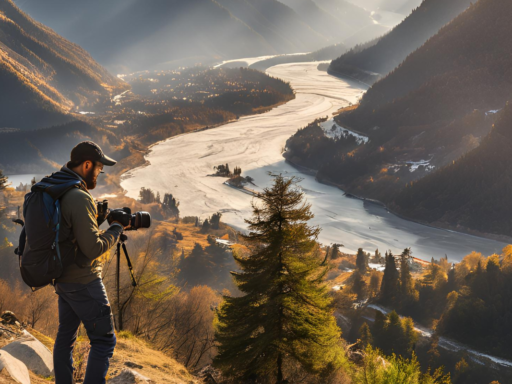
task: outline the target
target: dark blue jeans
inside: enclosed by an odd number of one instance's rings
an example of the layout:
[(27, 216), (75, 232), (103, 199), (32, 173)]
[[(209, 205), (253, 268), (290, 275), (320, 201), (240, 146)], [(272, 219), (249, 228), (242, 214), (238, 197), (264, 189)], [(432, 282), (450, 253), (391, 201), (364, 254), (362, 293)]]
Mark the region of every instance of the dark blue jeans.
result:
[(73, 375), (73, 359), (72, 355), (80, 323), (83, 323), (89, 337), (91, 346), (85, 376), (84, 384), (104, 384), (110, 362), (116, 343), (116, 337), (114, 331), (112, 313), (105, 289), (101, 278), (87, 284), (56, 283), (55, 289), (59, 297), (58, 301), (59, 315), (59, 326), (53, 354), (56, 384), (74, 384)]

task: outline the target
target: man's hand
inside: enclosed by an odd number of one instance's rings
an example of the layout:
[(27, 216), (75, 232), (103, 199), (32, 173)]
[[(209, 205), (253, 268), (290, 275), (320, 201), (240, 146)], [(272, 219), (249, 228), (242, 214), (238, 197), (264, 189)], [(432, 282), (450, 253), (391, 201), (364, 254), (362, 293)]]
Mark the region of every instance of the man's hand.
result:
[(131, 227), (131, 225), (126, 226), (122, 226), (124, 225), (118, 221), (113, 221), (109, 224), (111, 225), (115, 223), (121, 225), (126, 231), (126, 229), (130, 229)]
[(125, 229), (130, 227), (131, 225), (132, 218), (131, 211), (129, 208), (121, 208), (123, 209), (118, 209), (110, 210), (110, 212), (107, 218), (108, 222), (110, 225), (115, 222), (119, 223)]

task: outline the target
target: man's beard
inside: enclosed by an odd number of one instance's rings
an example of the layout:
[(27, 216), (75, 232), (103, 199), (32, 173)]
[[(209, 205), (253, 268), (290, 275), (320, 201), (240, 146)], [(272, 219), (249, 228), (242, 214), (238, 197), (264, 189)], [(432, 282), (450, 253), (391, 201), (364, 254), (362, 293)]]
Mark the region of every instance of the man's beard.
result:
[(87, 186), (88, 190), (92, 190), (96, 187), (97, 181), (97, 176), (95, 176), (94, 168), (93, 167), (90, 171), (83, 179), (85, 182)]

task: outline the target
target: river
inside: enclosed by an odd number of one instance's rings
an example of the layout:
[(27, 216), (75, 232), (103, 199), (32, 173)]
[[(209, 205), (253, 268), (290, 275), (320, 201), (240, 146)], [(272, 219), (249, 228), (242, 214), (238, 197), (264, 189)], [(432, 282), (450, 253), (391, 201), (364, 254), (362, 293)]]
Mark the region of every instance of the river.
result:
[(270, 75), (288, 81), (296, 92), (295, 99), (264, 114), (246, 117), (218, 128), (174, 137), (153, 145), (147, 158), (149, 165), (132, 170), (123, 176), (122, 186), (130, 197), (137, 198), (141, 186), (163, 193), (172, 193), (180, 202), (181, 216), (193, 215), (205, 218), (218, 211), (223, 212), (222, 221), (240, 229), (246, 229), (245, 219), (250, 217), (252, 196), (224, 185), (225, 179), (208, 176), (216, 165), (229, 163), (230, 167), (241, 166), (244, 175), (254, 177), (257, 191), (271, 184), (272, 179), (268, 172), (303, 178), (300, 184), (315, 216), (311, 223), (323, 228), (319, 239), (324, 244), (343, 243), (345, 252), (354, 252), (360, 247), (372, 253), (375, 249), (399, 252), (410, 246), (414, 256), (427, 260), (448, 255), (449, 260), (456, 262), (472, 251), (477, 251), (487, 255), (500, 252), (505, 243), (425, 226), (402, 219), (389, 213), (385, 208), (375, 204), (345, 197), (340, 189), (315, 182), (314, 177), (302, 174), (285, 162), (282, 156), (282, 150), (287, 139), (300, 128), (320, 117), (330, 116), (340, 108), (356, 102), (367, 89), (363, 84), (337, 78), (317, 69), (318, 63), (293, 63), (271, 67), (266, 71)]

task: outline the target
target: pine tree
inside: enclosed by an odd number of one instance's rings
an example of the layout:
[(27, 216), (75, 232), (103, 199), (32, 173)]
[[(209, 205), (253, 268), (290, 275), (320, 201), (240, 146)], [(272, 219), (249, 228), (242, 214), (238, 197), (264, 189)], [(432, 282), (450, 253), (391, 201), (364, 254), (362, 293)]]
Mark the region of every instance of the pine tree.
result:
[(335, 260), (339, 258), (340, 257), (339, 246), (340, 248), (339, 244), (335, 244), (337, 243), (333, 244), (331, 252), (331, 260)]
[(367, 293), (367, 285), (362, 275), (359, 271), (360, 270), (356, 270), (353, 272), (352, 279), (352, 290), (357, 296), (357, 300), (361, 300), (365, 298)]
[(356, 260), (356, 267), (360, 273), (364, 275), (366, 272), (368, 268), (367, 258), (362, 248), (359, 248), (357, 253)]
[(368, 345), (372, 345), (373, 341), (373, 338), (371, 333), (370, 328), (366, 322), (360, 327), (359, 334), (360, 334), (361, 346), (364, 350)]
[(308, 226), (308, 222), (313, 216), (308, 205), (303, 200), (303, 192), (296, 186), (297, 178), (285, 178), (280, 175), (275, 177), (273, 185), (259, 195), (263, 205), (253, 205), (253, 218), (248, 221), (250, 233), (244, 237), (251, 250), (251, 257), (234, 256), (242, 272), (232, 273), (236, 284), (243, 295), (239, 297), (226, 296), (218, 312), (218, 325), (216, 335), (218, 343), (218, 354), (213, 364), (222, 370), (225, 376), (234, 378), (241, 382), (250, 378), (265, 378), (284, 384), (287, 373), (284, 368), (286, 360), (296, 361), (306, 372), (317, 373), (338, 368), (343, 362), (343, 351), (339, 343), (340, 331), (332, 314), (331, 301), (323, 281), (328, 267), (321, 267), (322, 261), (316, 240), (319, 233), (319, 228)]
[(380, 301), (385, 304), (391, 304), (395, 302), (398, 298), (399, 292), (399, 272), (398, 272), (393, 254), (390, 252), (386, 254), (386, 260), (383, 279), (382, 280), (380, 294)]
[(401, 298), (402, 302), (408, 301), (414, 294), (414, 283), (410, 271), (410, 267), (409, 262), (412, 257), (411, 254), (411, 249), (407, 247), (402, 253), (400, 257), (400, 282)]

